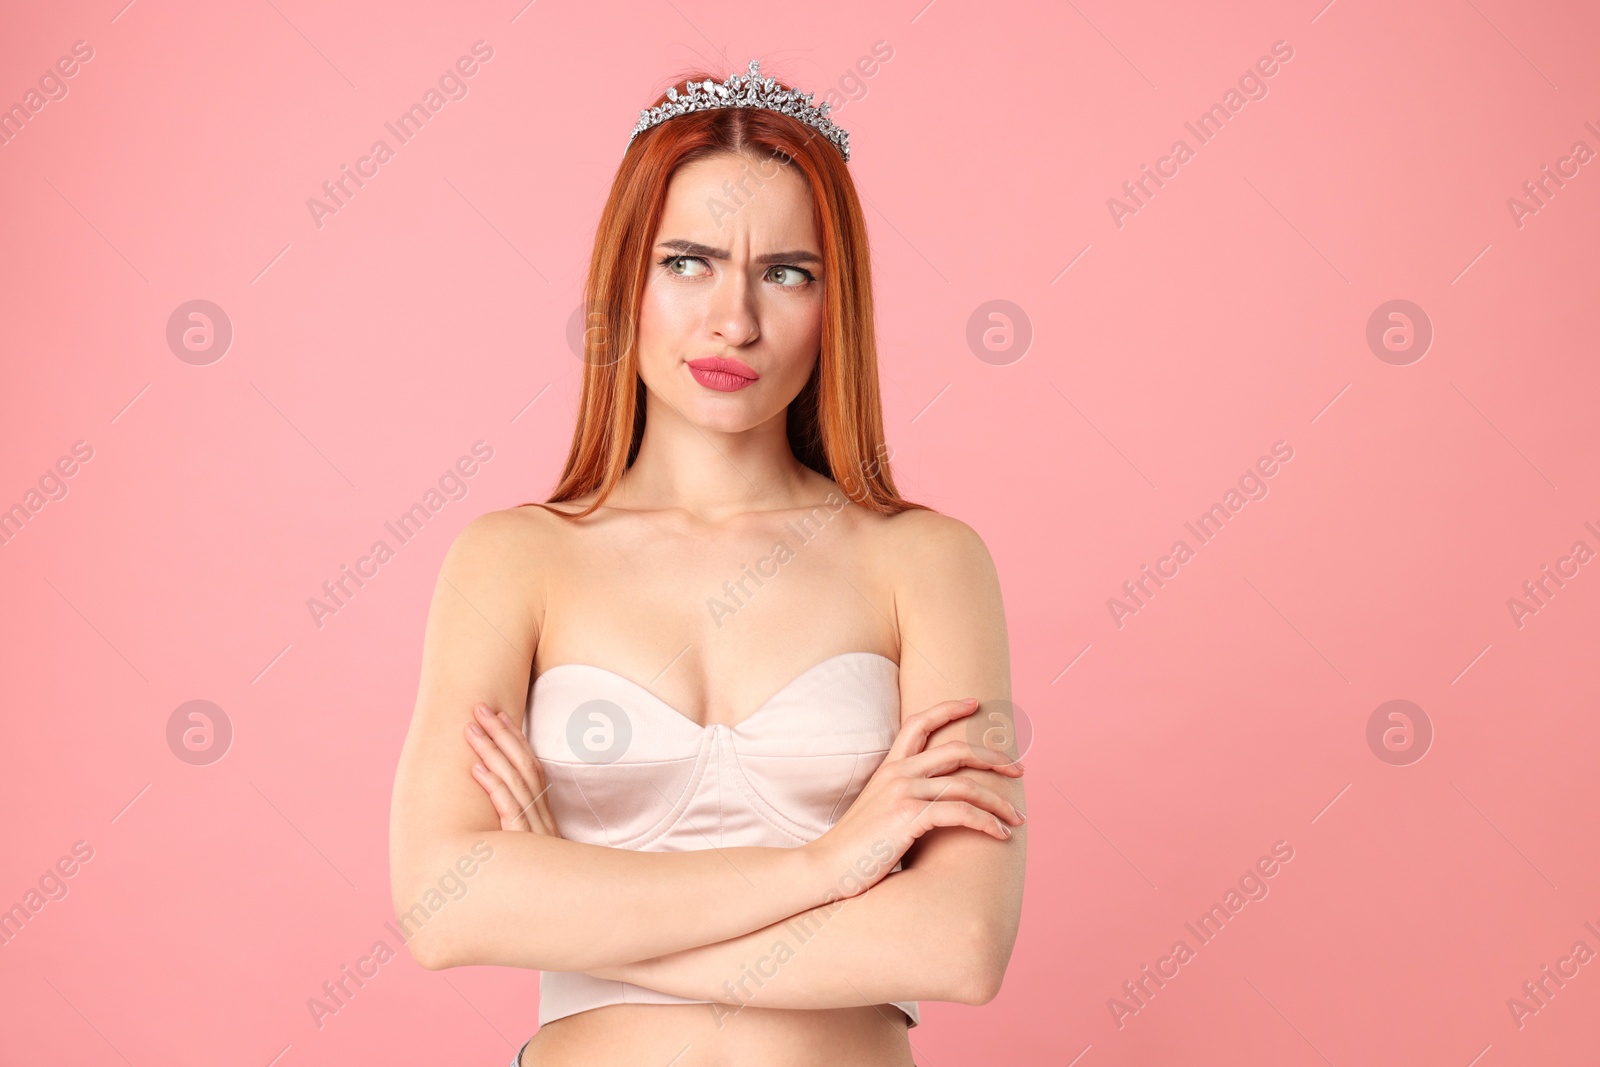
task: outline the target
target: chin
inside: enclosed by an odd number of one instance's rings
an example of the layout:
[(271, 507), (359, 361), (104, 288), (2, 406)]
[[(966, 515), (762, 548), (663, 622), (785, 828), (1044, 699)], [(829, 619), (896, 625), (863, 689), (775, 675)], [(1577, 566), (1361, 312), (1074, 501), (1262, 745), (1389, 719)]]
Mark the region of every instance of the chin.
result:
[(710, 392), (692, 395), (685, 400), (680, 409), (688, 420), (701, 427), (727, 432), (747, 430), (759, 425), (771, 417), (771, 413), (762, 410), (753, 398), (745, 396), (747, 390), (737, 393), (726, 394)]
[(689, 421), (698, 428), (727, 433), (746, 432), (764, 421), (754, 416), (746, 409), (733, 410), (725, 409), (715, 411), (697, 410), (687, 410)]

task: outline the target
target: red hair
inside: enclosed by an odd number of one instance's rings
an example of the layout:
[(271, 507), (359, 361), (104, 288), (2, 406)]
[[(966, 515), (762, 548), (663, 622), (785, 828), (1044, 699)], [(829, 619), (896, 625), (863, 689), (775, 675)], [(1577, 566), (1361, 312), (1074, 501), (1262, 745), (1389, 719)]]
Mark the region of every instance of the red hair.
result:
[[(599, 489), (596, 502), (572, 519), (593, 513), (637, 456), (645, 422), (645, 389), (638, 373), (636, 331), (654, 238), (661, 222), (670, 178), (684, 165), (717, 153), (747, 153), (791, 168), (808, 183), (823, 262), (824, 317), (818, 364), (787, 412), (787, 436), (794, 456), (806, 466), (834, 480), (852, 502), (889, 516), (913, 508), (932, 510), (898, 496), (888, 467), (879, 390), (868, 241), (861, 205), (840, 151), (816, 130), (794, 118), (767, 109), (738, 107), (704, 110), (673, 117), (637, 135), (623, 157), (599, 221), (585, 289), (584, 366), (578, 415), (566, 465), (547, 503), (558, 503)], [(689, 74), (687, 81), (722, 80), (701, 71)], [(667, 101), (664, 91), (652, 107)]]

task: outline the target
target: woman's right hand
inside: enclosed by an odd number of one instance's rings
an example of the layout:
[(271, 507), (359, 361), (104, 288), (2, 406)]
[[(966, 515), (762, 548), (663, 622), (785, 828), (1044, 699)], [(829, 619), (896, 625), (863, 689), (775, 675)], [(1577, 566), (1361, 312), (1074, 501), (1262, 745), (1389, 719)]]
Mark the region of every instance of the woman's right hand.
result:
[(1019, 762), (997, 762), (993, 753), (963, 740), (952, 740), (924, 750), (931, 734), (953, 720), (972, 714), (979, 707), (974, 701), (946, 700), (906, 719), (879, 767), (841, 819), (821, 836), (801, 847), (815, 855), (829, 880), (828, 901), (857, 896), (882, 879), (921, 835), (936, 826), (967, 826), (1005, 841), (1011, 835), (1010, 827), (1023, 823), (1021, 815), (1002, 794), (971, 776), (952, 774), (966, 766), (1018, 777), (1025, 773)]

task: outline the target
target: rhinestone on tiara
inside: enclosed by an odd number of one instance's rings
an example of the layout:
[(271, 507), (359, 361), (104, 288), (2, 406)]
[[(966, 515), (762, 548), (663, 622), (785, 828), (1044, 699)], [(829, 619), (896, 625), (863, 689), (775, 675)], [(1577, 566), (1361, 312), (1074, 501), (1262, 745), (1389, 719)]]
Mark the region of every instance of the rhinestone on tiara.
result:
[(642, 109), (640, 120), (629, 136), (629, 148), (638, 134), (673, 117), (696, 111), (730, 107), (757, 107), (786, 114), (818, 130), (839, 150), (845, 161), (849, 161), (848, 133), (827, 118), (830, 104), (812, 105), (813, 94), (782, 86), (772, 78), (760, 76), (758, 60), (750, 60), (747, 74), (736, 74), (719, 84), (709, 79), (687, 83), (686, 92), (680, 93), (675, 85), (666, 89), (667, 100), (657, 107)]

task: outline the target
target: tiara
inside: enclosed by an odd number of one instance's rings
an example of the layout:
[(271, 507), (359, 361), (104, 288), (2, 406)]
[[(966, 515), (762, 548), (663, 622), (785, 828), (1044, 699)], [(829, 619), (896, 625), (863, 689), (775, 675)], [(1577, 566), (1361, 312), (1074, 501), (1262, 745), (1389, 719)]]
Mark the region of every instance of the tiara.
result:
[(629, 136), (629, 148), (638, 134), (673, 117), (696, 111), (732, 107), (756, 107), (780, 112), (815, 128), (834, 144), (845, 160), (849, 161), (848, 133), (826, 117), (831, 104), (811, 105), (813, 94), (782, 86), (772, 78), (759, 76), (759, 60), (750, 60), (747, 74), (735, 74), (719, 84), (709, 79), (699, 82), (687, 82), (685, 93), (680, 93), (674, 85), (666, 90), (667, 100), (654, 108), (643, 109), (638, 123)]

